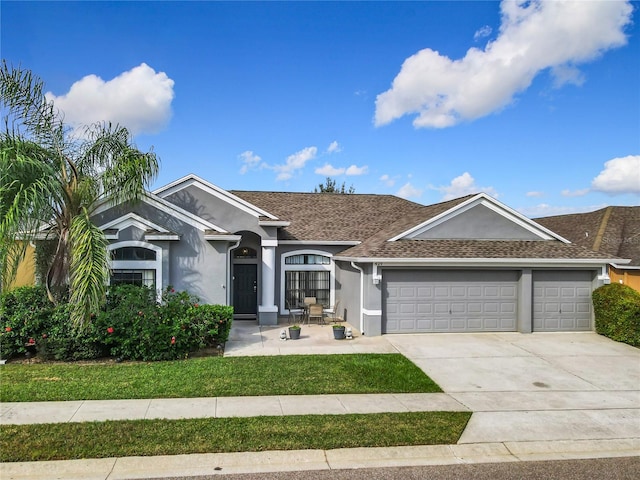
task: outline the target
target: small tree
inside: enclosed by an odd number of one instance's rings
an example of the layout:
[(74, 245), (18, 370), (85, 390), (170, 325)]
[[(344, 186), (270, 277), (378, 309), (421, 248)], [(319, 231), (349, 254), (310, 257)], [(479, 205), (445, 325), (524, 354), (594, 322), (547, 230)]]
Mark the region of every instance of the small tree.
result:
[(79, 326), (84, 325), (91, 312), (95, 312), (104, 298), (108, 276), (107, 242), (104, 234), (90, 219), (100, 202), (119, 203), (137, 201), (157, 174), (159, 167), (156, 154), (140, 152), (132, 143), (132, 137), (126, 128), (108, 123), (88, 126), (83, 137), (77, 136), (63, 121), (63, 116), (44, 95), (44, 83), (29, 71), (10, 67), (3, 61), (0, 71), (0, 106), (4, 116), (5, 130), (0, 132), (0, 274), (3, 283), (8, 284), (13, 277), (29, 242), (47, 236), (55, 245), (44, 281), (50, 300), (55, 301), (54, 289), (69, 286), (72, 322)]
[(339, 188), (336, 185), (336, 180), (332, 179), (331, 177), (327, 177), (325, 183), (320, 185), (314, 189), (314, 193), (329, 193), (348, 194), (352, 194), (356, 192), (353, 185), (346, 189), (344, 181)]

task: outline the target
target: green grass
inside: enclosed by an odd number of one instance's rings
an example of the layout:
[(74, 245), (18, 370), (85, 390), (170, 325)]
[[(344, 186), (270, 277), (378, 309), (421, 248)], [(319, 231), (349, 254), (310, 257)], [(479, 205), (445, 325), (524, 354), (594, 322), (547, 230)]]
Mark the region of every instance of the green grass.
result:
[(171, 420), (145, 420), (29, 425), (0, 425), (0, 461), (7, 462), (138, 456), (169, 455), (197, 453), (307, 449), (333, 449), (337, 448), (441, 444), (456, 444), (471, 415), (467, 412), (415, 412), (405, 413), (327, 415)]
[(310, 395), (348, 393), (398, 393), (441, 392), (440, 388), (414, 364), (400, 354), (353, 354), (349, 355), (317, 355), (250, 357), (219, 357), (197, 358), (184, 361), (143, 363), (73, 364), (6, 364), (0, 368), (0, 402), (166, 398), (284, 395)]

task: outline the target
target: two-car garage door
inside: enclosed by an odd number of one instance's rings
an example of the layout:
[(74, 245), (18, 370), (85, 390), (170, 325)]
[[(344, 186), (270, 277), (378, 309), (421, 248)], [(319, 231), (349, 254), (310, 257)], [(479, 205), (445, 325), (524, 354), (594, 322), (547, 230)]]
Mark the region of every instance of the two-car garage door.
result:
[(518, 273), (514, 271), (445, 271), (423, 270), (385, 270), (383, 277), (385, 296), (383, 311), (383, 333), (465, 332), (486, 331), (516, 331), (518, 291)]
[[(398, 269), (383, 271), (383, 306), (382, 333), (403, 333), (517, 331), (520, 271), (511, 271)], [(532, 282), (533, 290), (527, 302), (531, 302), (531, 318), (521, 320), (531, 322), (532, 331), (576, 331), (592, 329), (592, 317), (591, 296), (593, 271), (546, 271), (533, 271)]]

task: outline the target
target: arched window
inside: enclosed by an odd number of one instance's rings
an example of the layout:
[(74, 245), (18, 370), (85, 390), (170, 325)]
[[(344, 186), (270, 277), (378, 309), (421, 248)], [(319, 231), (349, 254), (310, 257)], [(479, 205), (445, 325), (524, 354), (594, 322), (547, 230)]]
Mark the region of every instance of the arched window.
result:
[(288, 305), (295, 307), (303, 303), (305, 297), (315, 297), (317, 302), (328, 308), (332, 305), (333, 291), (333, 266), (330, 255), (325, 252), (315, 251), (299, 251), (283, 255), (283, 284), (284, 308)]
[(138, 241), (126, 241), (109, 245), (108, 248), (110, 252), (111, 266), (110, 285), (127, 284), (144, 285), (154, 289), (162, 289), (162, 249), (158, 246)]

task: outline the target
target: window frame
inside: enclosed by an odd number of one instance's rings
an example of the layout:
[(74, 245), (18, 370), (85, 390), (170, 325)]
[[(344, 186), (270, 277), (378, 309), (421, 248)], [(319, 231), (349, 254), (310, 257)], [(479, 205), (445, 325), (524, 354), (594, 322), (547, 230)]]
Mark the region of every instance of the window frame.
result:
[[(136, 270), (140, 271), (147, 270), (155, 270), (155, 287), (159, 300), (163, 287), (163, 271), (162, 266), (163, 252), (162, 247), (146, 242), (131, 240), (129, 241), (123, 241), (109, 244), (107, 247), (109, 259), (109, 266), (110, 270)], [(125, 247), (139, 247), (154, 251), (156, 255), (156, 260), (111, 260), (111, 251)], [(107, 283), (110, 284), (110, 275)]]
[[(281, 254), (280, 279), (280, 313), (283, 315), (289, 315), (289, 310), (286, 306), (286, 271), (329, 271), (329, 304), (326, 308), (331, 308), (335, 303), (335, 264), (332, 253), (326, 251), (318, 250), (305, 249), (303, 250), (295, 250)], [(287, 258), (298, 255), (317, 255), (329, 258), (329, 264), (286, 264)]]

